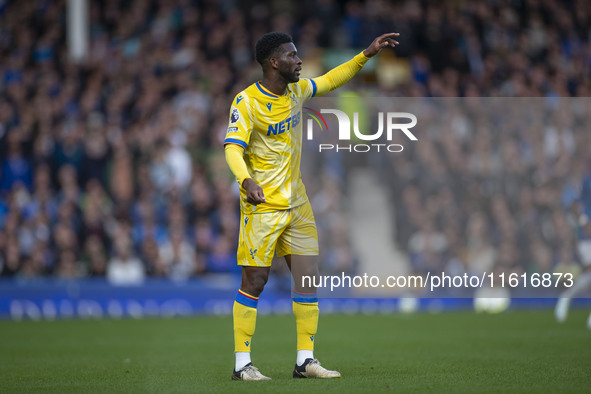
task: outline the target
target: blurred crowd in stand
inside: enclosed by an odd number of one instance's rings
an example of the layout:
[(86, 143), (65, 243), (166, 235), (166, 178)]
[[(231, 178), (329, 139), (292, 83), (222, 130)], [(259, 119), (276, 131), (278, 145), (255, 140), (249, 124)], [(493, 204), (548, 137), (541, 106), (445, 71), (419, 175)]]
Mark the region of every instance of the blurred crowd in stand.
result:
[[(236, 271), (236, 252), (239, 215), (237, 186), (225, 164), (222, 143), (227, 126), (229, 104), (234, 95), (261, 76), (252, 54), (256, 38), (270, 30), (291, 32), (303, 59), (324, 73), (323, 52), (365, 48), (378, 34), (397, 30), (401, 35), (394, 62), (408, 71), (393, 83), (383, 74), (354, 81), (366, 95), (412, 97), (566, 97), (591, 95), (591, 3), (585, 0), (338, 1), (334, 0), (271, 1), (203, 0), (89, 1), (90, 45), (86, 61), (70, 62), (66, 44), (66, 0), (0, 2), (0, 276), (30, 278), (48, 276), (63, 278), (106, 277), (114, 283), (139, 283), (147, 277), (167, 277), (178, 281), (207, 273)], [(554, 111), (551, 125), (531, 122), (503, 133), (488, 132), (494, 123), (466, 124), (466, 133), (449, 133), (450, 139), (439, 139), (436, 133), (423, 137), (412, 155), (397, 155), (391, 162), (399, 245), (408, 251), (416, 271), (455, 265), (483, 268), (494, 264), (544, 272), (575, 259), (564, 207), (572, 203), (585, 171), (591, 143), (585, 133), (589, 112), (573, 120), (569, 111)], [(355, 259), (347, 241), (347, 220), (326, 213), (333, 209), (345, 209), (340, 202), (345, 178), (325, 167), (307, 190), (316, 207), (324, 272), (354, 269)]]
[(479, 276), (485, 273), (580, 273), (577, 252), (583, 206), (579, 198), (583, 179), (590, 174), (591, 136), (587, 129), (591, 122), (590, 99), (525, 98), (508, 100), (504, 98), (474, 98), (466, 100), (442, 100), (434, 111), (423, 111), (422, 138), (386, 164), (391, 171), (390, 186), (396, 205), (397, 242), (406, 248), (415, 272), (447, 273), (461, 275), (465, 272)]

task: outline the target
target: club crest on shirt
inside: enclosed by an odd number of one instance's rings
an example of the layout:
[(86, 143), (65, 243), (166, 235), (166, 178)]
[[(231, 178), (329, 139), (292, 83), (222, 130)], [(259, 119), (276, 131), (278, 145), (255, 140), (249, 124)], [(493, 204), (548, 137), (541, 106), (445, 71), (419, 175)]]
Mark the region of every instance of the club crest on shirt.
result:
[(231, 114), (231, 123), (235, 123), (236, 122), (239, 120), (239, 113), (238, 109), (233, 109), (233, 110)]

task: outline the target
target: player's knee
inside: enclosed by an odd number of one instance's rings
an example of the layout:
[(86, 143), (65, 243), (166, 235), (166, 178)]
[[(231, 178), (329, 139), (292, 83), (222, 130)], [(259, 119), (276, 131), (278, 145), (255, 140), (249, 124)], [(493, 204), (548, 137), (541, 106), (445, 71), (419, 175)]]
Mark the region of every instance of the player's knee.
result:
[(315, 263), (314, 265), (309, 264), (304, 266), (303, 266), (300, 272), (302, 276), (311, 277), (315, 277), (319, 275), (319, 272), (318, 267)]
[(251, 284), (253, 288), (258, 294), (257, 297), (262, 292), (267, 282), (269, 276), (265, 276), (261, 275), (254, 278)]
[(260, 296), (266, 284), (268, 279), (268, 275), (251, 275), (248, 279), (242, 286), (244, 291), (253, 296), (256, 297)]
[(292, 275), (295, 282), (301, 286), (312, 286), (311, 283), (318, 283), (318, 279), (319, 273), (317, 267), (313, 267), (309, 268), (305, 268), (293, 270)]

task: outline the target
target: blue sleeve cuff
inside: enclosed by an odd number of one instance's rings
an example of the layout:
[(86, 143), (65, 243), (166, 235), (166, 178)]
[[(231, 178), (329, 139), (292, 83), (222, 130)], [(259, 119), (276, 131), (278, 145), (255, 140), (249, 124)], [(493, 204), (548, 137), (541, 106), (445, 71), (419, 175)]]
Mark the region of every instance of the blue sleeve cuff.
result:
[(236, 144), (241, 146), (245, 149), (247, 148), (247, 144), (243, 141), (237, 139), (231, 138), (227, 138), (224, 140), (224, 144), (231, 143)]

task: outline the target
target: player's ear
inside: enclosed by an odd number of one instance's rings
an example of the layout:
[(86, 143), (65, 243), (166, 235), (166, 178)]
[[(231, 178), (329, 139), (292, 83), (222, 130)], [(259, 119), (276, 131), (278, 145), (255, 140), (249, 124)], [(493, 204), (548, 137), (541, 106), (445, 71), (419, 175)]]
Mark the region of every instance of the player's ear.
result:
[(274, 69), (278, 69), (279, 67), (279, 62), (277, 58), (278, 57), (273, 56), (268, 59), (269, 65)]

